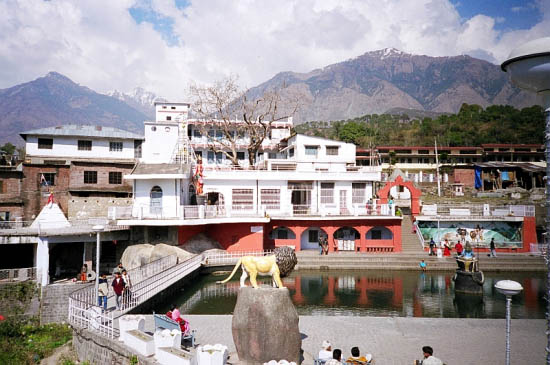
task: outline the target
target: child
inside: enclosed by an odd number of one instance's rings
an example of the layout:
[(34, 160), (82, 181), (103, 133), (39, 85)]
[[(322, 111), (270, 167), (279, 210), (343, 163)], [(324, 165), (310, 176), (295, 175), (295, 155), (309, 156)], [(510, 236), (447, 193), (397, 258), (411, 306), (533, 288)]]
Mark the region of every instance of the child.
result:
[(423, 272), (425, 272), (427, 270), (427, 266), (424, 260), (422, 260), (419, 265)]

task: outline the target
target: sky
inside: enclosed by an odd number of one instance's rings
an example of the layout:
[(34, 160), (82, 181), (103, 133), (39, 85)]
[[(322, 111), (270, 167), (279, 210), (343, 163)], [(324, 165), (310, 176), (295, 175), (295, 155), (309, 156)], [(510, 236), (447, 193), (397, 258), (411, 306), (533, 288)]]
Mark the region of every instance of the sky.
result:
[(0, 88), (6, 88), (41, 77), (53, 70), (63, 74), (80, 84), (99, 92), (115, 90), (129, 92), (138, 86), (172, 100), (185, 101), (190, 84), (205, 85), (236, 74), (242, 87), (253, 87), (284, 71), (305, 72), (359, 56), (366, 52), (392, 47), (409, 53), (436, 56), (470, 55), (498, 64), (505, 60), (512, 49), (532, 39), (550, 36), (550, 0), (213, 0), (0, 0)]

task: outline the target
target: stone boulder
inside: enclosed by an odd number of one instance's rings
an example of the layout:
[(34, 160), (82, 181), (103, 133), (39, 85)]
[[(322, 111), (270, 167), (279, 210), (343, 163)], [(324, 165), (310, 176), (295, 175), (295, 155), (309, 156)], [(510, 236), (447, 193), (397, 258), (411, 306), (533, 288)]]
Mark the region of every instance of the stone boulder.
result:
[(123, 253), (121, 260), (123, 267), (129, 270), (140, 266), (149, 263), (151, 254), (154, 248), (154, 246), (150, 244), (138, 244), (136, 245), (132, 245), (127, 247)]
[(263, 364), (272, 360), (285, 360), (300, 363), (301, 337), (299, 330), (299, 318), (295, 307), (292, 302), (287, 288), (279, 289), (268, 287), (261, 287), (257, 289), (250, 287), (242, 287), (239, 291), (232, 321), (232, 330), (233, 338), (237, 351), (238, 357), (242, 365)]
[(181, 248), (189, 253), (198, 254), (207, 251), (215, 249), (223, 250), (222, 246), (215, 240), (209, 237), (203, 233), (198, 233), (186, 242)]
[(161, 243), (155, 245), (151, 253), (150, 258), (150, 262), (157, 260), (166, 256), (175, 255), (179, 258), (178, 262), (182, 262), (188, 259), (194, 255), (176, 246), (173, 246)]

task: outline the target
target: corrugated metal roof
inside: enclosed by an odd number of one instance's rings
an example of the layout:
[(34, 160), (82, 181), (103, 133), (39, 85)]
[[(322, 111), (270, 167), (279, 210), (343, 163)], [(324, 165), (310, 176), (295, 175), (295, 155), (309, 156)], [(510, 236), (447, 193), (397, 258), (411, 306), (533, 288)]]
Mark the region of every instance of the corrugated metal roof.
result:
[(112, 127), (89, 125), (81, 125), (70, 124), (64, 125), (31, 130), (20, 133), (20, 136), (25, 140), (27, 135), (50, 136), (72, 136), (87, 137), (106, 138), (129, 139), (144, 139), (144, 136), (116, 128)]
[(475, 163), (474, 166), (485, 168), (513, 169), (518, 168), (524, 170), (528, 172), (544, 172), (546, 168), (534, 164), (528, 163), (517, 163), (495, 162), (486, 162), (482, 163)]

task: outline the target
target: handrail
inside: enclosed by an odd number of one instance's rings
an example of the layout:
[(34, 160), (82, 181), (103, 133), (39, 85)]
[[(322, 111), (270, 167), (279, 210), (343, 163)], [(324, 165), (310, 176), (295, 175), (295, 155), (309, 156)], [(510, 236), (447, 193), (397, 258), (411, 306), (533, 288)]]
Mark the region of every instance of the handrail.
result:
[(415, 229), (415, 231), (419, 240), (421, 244), (423, 249), (425, 248), (425, 240), (422, 233), (419, 228), (416, 221), (412, 223)]

